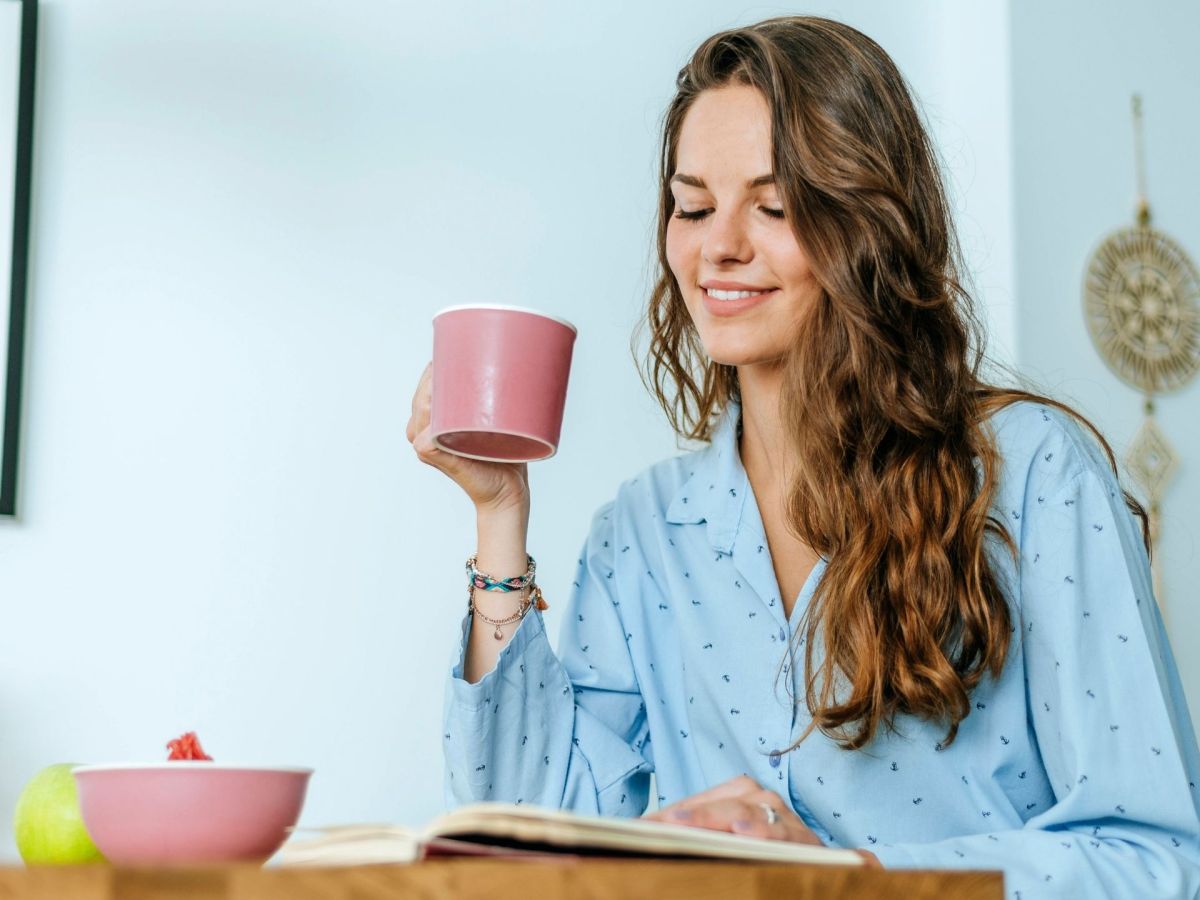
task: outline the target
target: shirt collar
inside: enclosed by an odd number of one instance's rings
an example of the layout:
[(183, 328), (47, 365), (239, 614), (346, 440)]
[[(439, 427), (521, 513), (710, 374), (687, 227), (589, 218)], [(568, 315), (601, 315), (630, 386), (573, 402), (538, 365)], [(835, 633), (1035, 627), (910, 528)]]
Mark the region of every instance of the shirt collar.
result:
[(690, 460), (689, 476), (676, 492), (667, 510), (666, 521), (675, 524), (691, 524), (706, 523), (708, 537), (713, 550), (730, 555), (740, 525), (742, 512), (750, 487), (738, 450), (738, 433), (740, 421), (740, 405), (732, 402), (725, 407), (707, 447), (693, 454)]

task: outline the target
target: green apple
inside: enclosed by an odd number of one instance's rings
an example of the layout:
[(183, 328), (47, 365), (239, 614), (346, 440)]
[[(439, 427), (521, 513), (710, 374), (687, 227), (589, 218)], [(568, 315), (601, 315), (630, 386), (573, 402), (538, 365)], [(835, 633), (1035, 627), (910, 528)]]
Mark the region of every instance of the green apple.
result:
[(43, 769), (25, 787), (17, 802), (14, 817), (15, 840), (22, 859), (28, 864), (70, 864), (103, 861), (103, 857), (92, 841), (84, 826), (80, 810), (76, 784), (71, 770), (78, 764), (56, 764)]

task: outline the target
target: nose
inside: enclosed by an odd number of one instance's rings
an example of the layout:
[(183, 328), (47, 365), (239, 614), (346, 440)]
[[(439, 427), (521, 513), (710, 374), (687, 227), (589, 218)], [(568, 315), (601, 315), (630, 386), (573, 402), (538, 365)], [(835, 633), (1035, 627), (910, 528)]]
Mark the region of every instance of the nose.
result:
[(724, 213), (718, 210), (713, 212), (708, 219), (708, 226), (701, 249), (704, 260), (711, 265), (717, 266), (734, 262), (742, 263), (747, 262), (753, 253), (740, 212), (736, 208)]

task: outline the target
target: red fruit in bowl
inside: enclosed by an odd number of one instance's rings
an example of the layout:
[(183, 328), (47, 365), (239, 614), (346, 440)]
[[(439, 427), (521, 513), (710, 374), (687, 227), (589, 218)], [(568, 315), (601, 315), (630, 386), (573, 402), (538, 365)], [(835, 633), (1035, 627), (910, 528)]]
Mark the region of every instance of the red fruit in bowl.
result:
[(199, 761), (212, 761), (212, 757), (206, 754), (200, 744), (196, 732), (187, 732), (180, 737), (170, 741), (166, 745), (169, 752), (168, 761), (188, 760)]

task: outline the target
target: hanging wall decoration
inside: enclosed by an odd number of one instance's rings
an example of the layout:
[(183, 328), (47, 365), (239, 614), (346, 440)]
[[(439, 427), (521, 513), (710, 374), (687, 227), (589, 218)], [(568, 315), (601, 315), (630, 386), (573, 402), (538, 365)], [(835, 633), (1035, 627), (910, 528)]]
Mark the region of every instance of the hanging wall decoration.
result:
[[(1132, 103), (1137, 191), (1135, 226), (1118, 230), (1105, 237), (1091, 256), (1085, 276), (1083, 296), (1085, 318), (1092, 341), (1111, 372), (1144, 395), (1144, 421), (1127, 454), (1126, 465), (1144, 492), (1149, 506), (1151, 539), (1156, 545), (1161, 527), (1161, 507), (1166, 488), (1178, 464), (1178, 456), (1154, 419), (1156, 395), (1176, 391), (1188, 384), (1200, 369), (1200, 277), (1194, 264), (1179, 244), (1153, 226), (1145, 181), (1141, 97), (1135, 94)], [(1154, 590), (1161, 604), (1164, 598), (1159, 563), (1154, 564)]]

